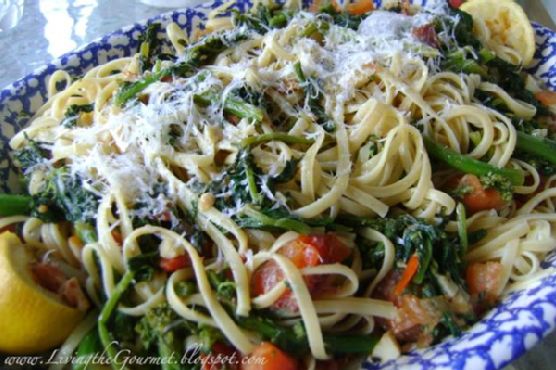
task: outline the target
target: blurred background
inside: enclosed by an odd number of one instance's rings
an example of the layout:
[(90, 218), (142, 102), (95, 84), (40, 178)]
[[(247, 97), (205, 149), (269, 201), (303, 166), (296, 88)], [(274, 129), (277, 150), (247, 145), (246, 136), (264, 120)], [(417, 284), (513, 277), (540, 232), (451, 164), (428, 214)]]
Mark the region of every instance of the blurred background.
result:
[[(49, 61), (62, 55), (107, 33), (134, 22), (151, 17), (174, 7), (202, 3), (202, 0), (0, 0), (0, 50), (13, 50), (17, 49), (17, 53), (2, 53), (0, 57), (0, 87), (3, 87)], [(520, 0), (531, 19), (554, 29), (556, 20), (556, 0)], [(166, 9), (160, 7), (166, 5)]]
[[(59, 56), (123, 26), (154, 16), (171, 8), (204, 2), (197, 0), (18, 0), (0, 0), (0, 88), (5, 86)], [(538, 345), (526, 355), (505, 370), (535, 370), (556, 369), (556, 333), (552, 333), (543, 343)], [(556, 30), (556, 0), (520, 0), (530, 19)], [(166, 6), (166, 10), (159, 6)]]

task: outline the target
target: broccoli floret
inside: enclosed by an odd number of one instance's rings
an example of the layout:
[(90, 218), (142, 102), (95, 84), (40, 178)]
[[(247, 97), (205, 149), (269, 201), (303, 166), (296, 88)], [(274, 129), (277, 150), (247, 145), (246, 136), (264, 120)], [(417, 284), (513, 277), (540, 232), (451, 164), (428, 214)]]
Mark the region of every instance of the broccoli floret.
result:
[(83, 184), (83, 180), (78, 176), (71, 176), (66, 168), (59, 168), (50, 171), (40, 192), (33, 194), (33, 201), (34, 207), (33, 216), (46, 221), (62, 220), (63, 219), (74, 222), (79, 221), (93, 222), (96, 216), (99, 200), (97, 195), (84, 189)]
[(483, 186), (488, 189), (489, 188), (497, 190), (501, 196), (504, 201), (511, 201), (513, 196), (513, 187), (511, 182), (507, 178), (502, 176), (498, 174), (491, 173), (487, 175), (480, 177), (480, 181)]
[(36, 141), (31, 139), (26, 136), (27, 142), (28, 144), (23, 148), (14, 152), (13, 157), (17, 165), (21, 167), (25, 172), (34, 167), (38, 165), (46, 162), (50, 154), (49, 151), (42, 147), (40, 143)]
[(183, 347), (183, 343), (175, 329), (179, 327), (185, 321), (179, 318), (177, 314), (171, 308), (168, 303), (163, 303), (148, 311), (146, 315), (136, 324), (135, 331), (139, 336), (139, 340), (143, 347), (148, 350), (152, 350), (156, 348), (161, 358), (169, 359), (173, 357), (175, 361), (169, 361), (161, 366), (163, 370), (180, 370), (179, 363), (180, 358), (176, 358), (176, 355), (181, 353)]

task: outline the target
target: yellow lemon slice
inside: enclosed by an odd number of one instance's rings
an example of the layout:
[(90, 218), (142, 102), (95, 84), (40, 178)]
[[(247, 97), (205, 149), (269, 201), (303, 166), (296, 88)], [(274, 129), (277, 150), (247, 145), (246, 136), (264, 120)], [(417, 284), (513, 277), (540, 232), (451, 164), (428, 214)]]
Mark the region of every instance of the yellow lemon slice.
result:
[(471, 0), (462, 4), (461, 10), (471, 14), (475, 22), (475, 31), (480, 39), (501, 58), (513, 64), (519, 64), (528, 65), (533, 59), (536, 47), (534, 30), (528, 18), (520, 5), (510, 0)]
[(53, 294), (39, 286), (32, 278), (29, 266), (33, 256), (22, 244), (18, 237), (10, 232), (0, 233), (0, 352), (15, 354), (24, 354), (37, 353), (60, 345), (82, 319), (85, 312), (65, 305)]

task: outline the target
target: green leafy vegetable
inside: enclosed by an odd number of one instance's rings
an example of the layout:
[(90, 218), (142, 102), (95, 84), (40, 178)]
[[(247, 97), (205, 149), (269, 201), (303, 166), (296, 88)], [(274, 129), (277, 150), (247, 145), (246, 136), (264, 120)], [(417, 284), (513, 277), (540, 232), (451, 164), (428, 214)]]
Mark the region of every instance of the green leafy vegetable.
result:
[(119, 302), (124, 294), (132, 283), (134, 278), (134, 272), (128, 270), (123, 276), (116, 286), (107, 302), (105, 304), (101, 311), (98, 322), (98, 332), (101, 343), (111, 361), (112, 368), (121, 370), (128, 369), (122, 362), (122, 360), (118, 355), (118, 348), (113, 344), (114, 338), (110, 332), (108, 326), (110, 320)]
[(96, 326), (84, 336), (79, 344), (75, 352), (75, 356), (76, 360), (72, 367), (73, 370), (86, 370), (88, 364), (92, 361), (94, 354), (102, 353), (103, 349), (99, 336), (98, 332), (98, 328)]
[(73, 128), (79, 124), (80, 118), (82, 113), (88, 113), (93, 112), (94, 108), (94, 104), (83, 104), (79, 105), (77, 104), (72, 104), (66, 111), (63, 119), (61, 125), (67, 128)]
[[(247, 118), (255, 122), (261, 122), (264, 117), (264, 113), (261, 108), (246, 102), (236, 96), (227, 96), (224, 101), (223, 105), (223, 109), (225, 113), (241, 118)], [(221, 97), (217, 94), (212, 92), (206, 92), (202, 94), (195, 94), (194, 99), (195, 103), (202, 106), (208, 106), (212, 104), (218, 103), (221, 101)]]
[(48, 174), (44, 183), (39, 192), (33, 195), (33, 210), (32, 215), (46, 221), (51, 221), (63, 219), (74, 222), (77, 221), (92, 221), (95, 219), (98, 207), (98, 196), (84, 188), (84, 181), (78, 176), (72, 176), (65, 167), (64, 168), (52, 169)]
[(349, 28), (355, 30), (357, 30), (365, 16), (363, 15), (352, 15), (345, 11), (337, 11), (334, 5), (330, 3), (320, 9), (319, 12), (331, 16), (333, 21), (337, 26)]
[(115, 97), (115, 101), (116, 105), (122, 106), (130, 100), (134, 98), (151, 84), (167, 77), (177, 76), (186, 77), (192, 74), (197, 68), (210, 63), (220, 53), (246, 37), (245, 33), (239, 32), (235, 32), (230, 34), (223, 33), (207, 36), (196, 43), (188, 47), (185, 52), (184, 61), (146, 76), (135, 82), (124, 85)]
[(335, 124), (326, 113), (321, 103), (324, 97), (322, 90), (318, 85), (318, 81), (314, 79), (306, 77), (299, 62), (294, 65), (295, 71), (300, 84), (305, 92), (305, 99), (308, 103), (310, 109), (312, 113), (316, 118), (317, 123), (323, 127), (327, 132), (331, 132), (335, 131)]
[(46, 162), (49, 158), (50, 152), (41, 146), (41, 143), (38, 142), (29, 138), (25, 134), (26, 140), (26, 146), (21, 149), (15, 151), (13, 155), (15, 161), (17, 165), (21, 167), (25, 172), (34, 167), (38, 165)]
[(161, 23), (153, 23), (148, 25), (146, 30), (139, 38), (140, 44), (138, 52), (139, 54), (139, 70), (141, 73), (151, 69), (154, 63), (153, 59), (161, 50), (161, 44), (157, 36), (157, 35), (161, 28)]
[(243, 208), (241, 215), (237, 217), (236, 222), (240, 227), (253, 229), (276, 230), (286, 230), (295, 231), (302, 234), (306, 234), (310, 233), (311, 229), (309, 225), (290, 214), (286, 211), (278, 208), (276, 209), (257, 210), (249, 205)]
[(141, 281), (150, 281), (154, 275), (155, 271), (158, 267), (160, 263), (160, 253), (156, 250), (148, 253), (143, 253), (137, 256), (132, 257), (128, 261), (128, 265), (129, 269), (136, 272), (136, 280)]
[(261, 34), (265, 34), (270, 30), (274, 28), (282, 28), (287, 25), (291, 16), (290, 12), (284, 10), (279, 6), (272, 8), (263, 5), (259, 5), (250, 12), (242, 13), (236, 10), (233, 10), (233, 21), (236, 26), (245, 26), (249, 29)]
[[(438, 265), (440, 273), (448, 273), (455, 282), (462, 282), (461, 274), (463, 263), (460, 257), (461, 246), (457, 236), (448, 234), (445, 230), (446, 218), (435, 225), (409, 215), (404, 215), (399, 217), (389, 218), (362, 218), (351, 216), (342, 216), (336, 221), (355, 228), (361, 228), (368, 227), (384, 234), (396, 247), (396, 260), (407, 262), (413, 254), (417, 254), (419, 258), (419, 268), (412, 281), (417, 284), (422, 284), (428, 279), (434, 279), (432, 265)], [(383, 253), (384, 246), (378, 245), (370, 245), (358, 242), (362, 255), (373, 258), (373, 248), (381, 248), (375, 253)]]
[(517, 132), (517, 138), (516, 149), (535, 156), (550, 163), (552, 166), (556, 166), (556, 142), (550, 140), (537, 137), (518, 131)]
[(179, 359), (174, 356), (182, 351), (182, 344), (178, 339), (174, 330), (176, 325), (185, 322), (172, 309), (167, 303), (163, 303), (147, 311), (146, 315), (142, 317), (136, 325), (135, 329), (144, 348), (149, 349), (157, 349), (160, 358), (170, 359), (173, 356), (177, 363), (173, 363), (172, 361), (168, 361), (161, 365), (162, 370), (180, 370)]
[[(533, 93), (526, 89), (525, 75), (521, 70), (521, 66), (513, 65), (501, 59), (483, 46), (473, 33), (473, 20), (472, 16), (458, 9), (452, 8), (450, 16), (437, 23), (436, 28), (437, 32), (445, 32), (456, 37), (450, 37), (447, 42), (441, 46), (443, 54), (442, 68), (457, 72), (478, 74), (488, 81), (498, 85), (514, 98), (533, 105), (537, 108), (537, 115), (548, 115), (548, 109), (536, 99)], [(488, 98), (489, 94), (479, 90), (475, 97), (492, 107), (503, 108), (501, 103), (492, 98)], [(458, 20), (454, 22), (454, 15)]]

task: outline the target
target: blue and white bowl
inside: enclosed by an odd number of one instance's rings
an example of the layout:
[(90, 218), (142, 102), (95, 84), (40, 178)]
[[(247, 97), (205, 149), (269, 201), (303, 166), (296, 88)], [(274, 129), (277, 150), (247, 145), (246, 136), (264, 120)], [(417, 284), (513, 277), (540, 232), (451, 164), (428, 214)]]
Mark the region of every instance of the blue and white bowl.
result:
[[(448, 338), (440, 344), (427, 349), (414, 351), (396, 360), (381, 364), (364, 362), (363, 369), (442, 369), (489, 370), (500, 369), (523, 354), (553, 330), (556, 324), (556, 275), (552, 275), (524, 290), (510, 295), (483, 319), (458, 338)], [(196, 27), (201, 27), (209, 11), (222, 4), (221, 0), (194, 8), (169, 12), (111, 33), (71, 53), (65, 55), (5, 88), (0, 93), (0, 192), (14, 191), (18, 185), (18, 174), (13, 168), (9, 155), (8, 139), (28, 123), (29, 119), (46, 100), (48, 78), (57, 70), (62, 69), (74, 76), (80, 76), (94, 66), (105, 63), (113, 59), (134, 54), (138, 45), (138, 37), (151, 22), (175, 22), (189, 32)], [(529, 69), (552, 90), (556, 90), (556, 32), (535, 23), (537, 50), (533, 66)], [(244, 12), (250, 5), (250, 1), (238, 0), (235, 7)], [(544, 267), (556, 267), (556, 255), (554, 254), (544, 262)], [(427, 0), (417, 0), (413, 3), (426, 6)], [(375, 0), (378, 7), (382, 1)]]

